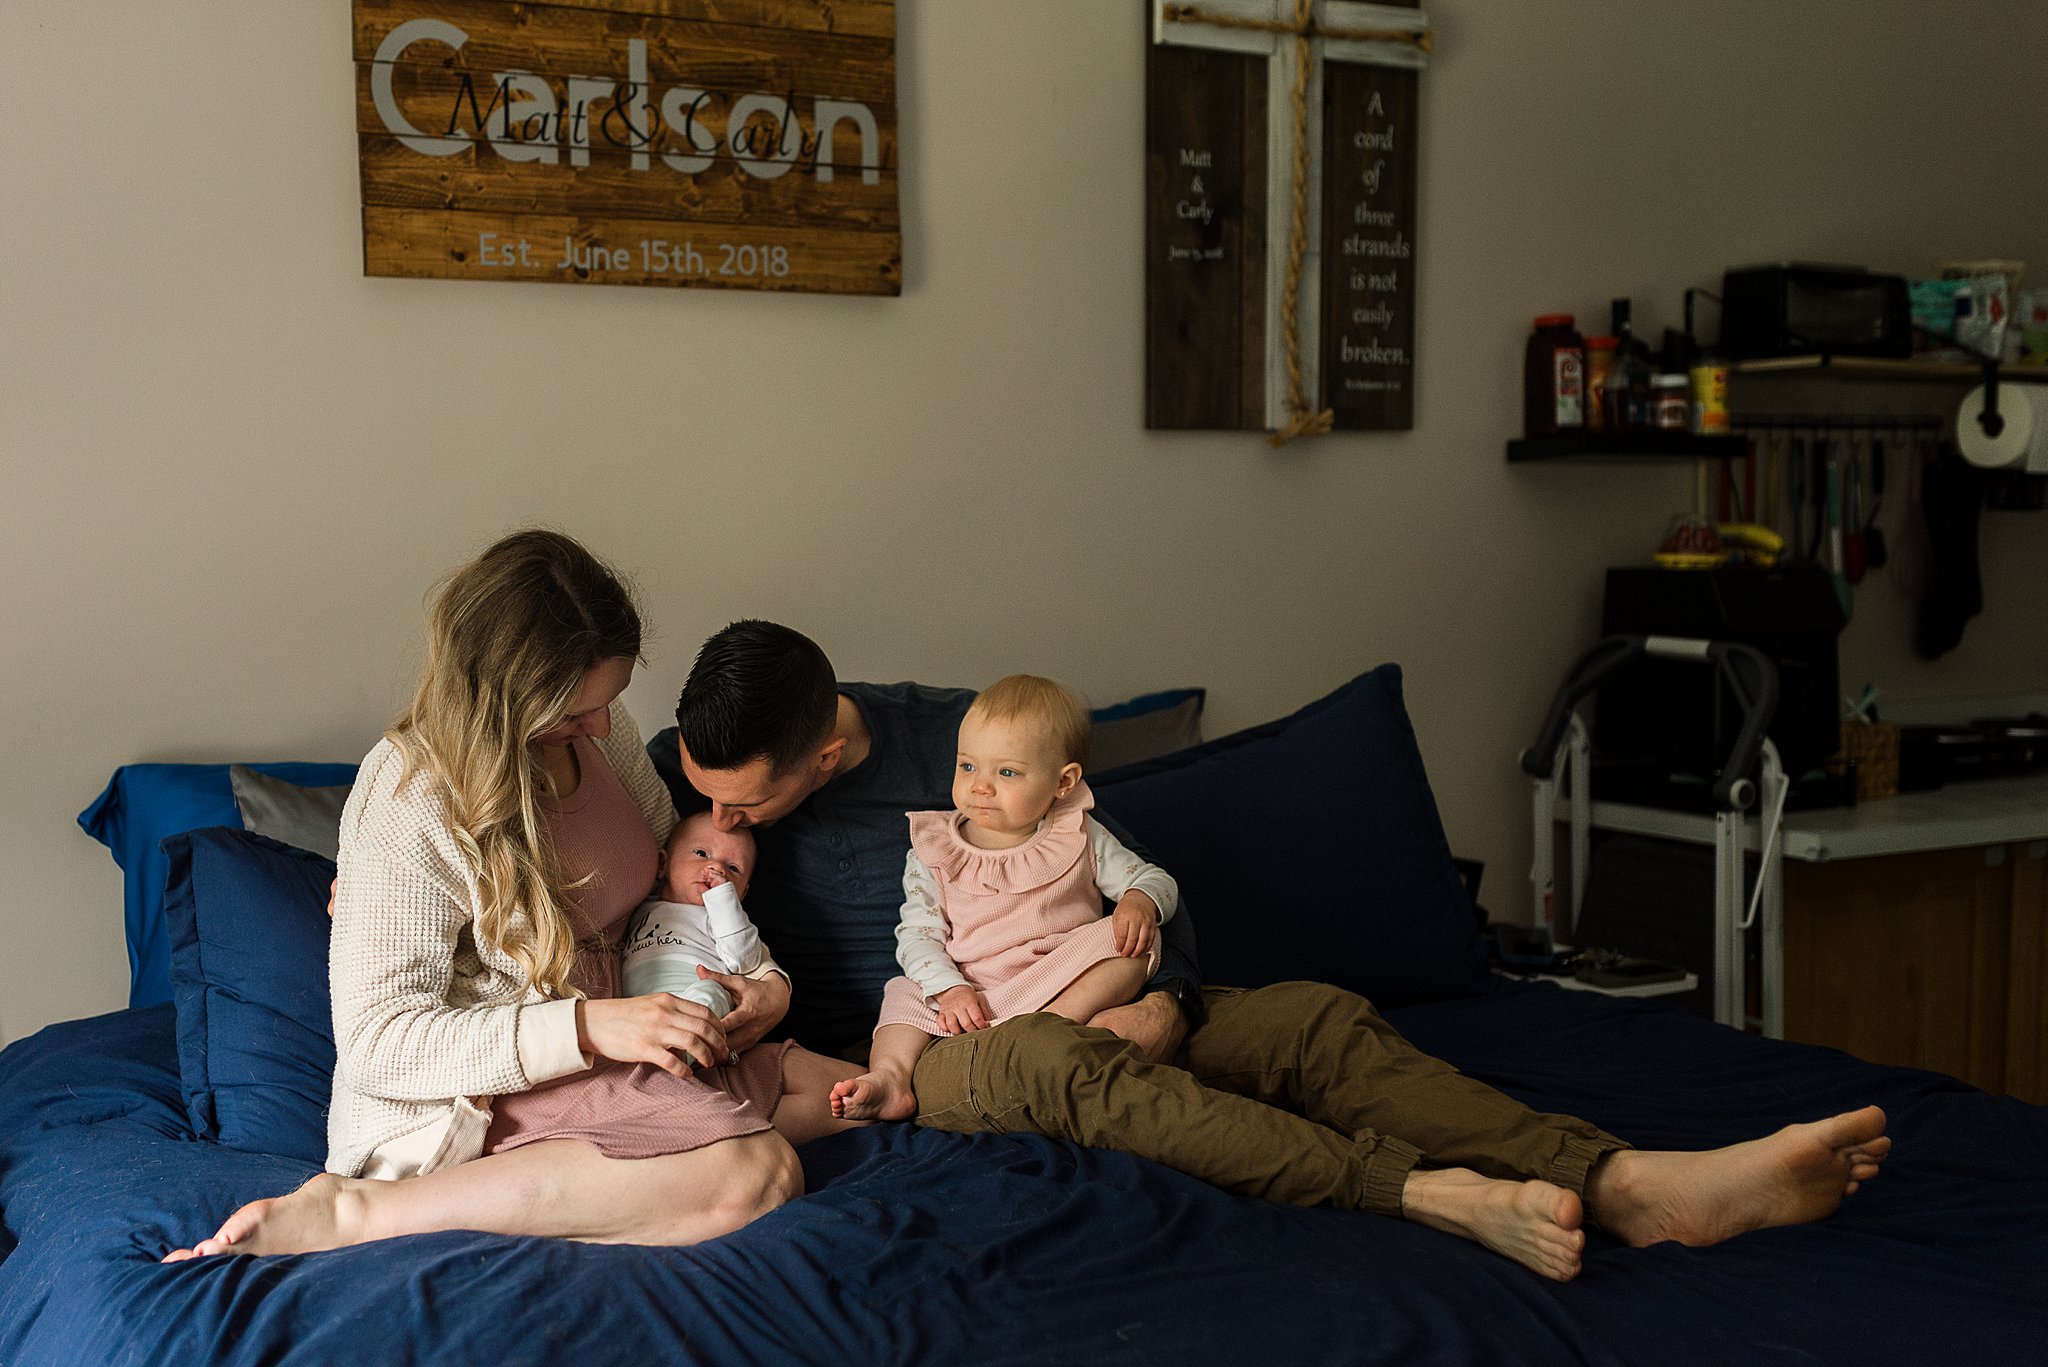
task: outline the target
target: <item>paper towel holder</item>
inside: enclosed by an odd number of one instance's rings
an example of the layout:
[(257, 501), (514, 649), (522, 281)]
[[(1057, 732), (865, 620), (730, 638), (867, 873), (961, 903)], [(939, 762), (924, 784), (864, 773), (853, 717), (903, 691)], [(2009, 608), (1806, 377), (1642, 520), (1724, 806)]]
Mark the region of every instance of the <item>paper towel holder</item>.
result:
[(1977, 416), (1978, 423), (1986, 437), (1995, 439), (2003, 433), (2006, 420), (1999, 414), (1997, 406), (2000, 363), (1997, 358), (1983, 357), (1984, 382), (1984, 404)]
[(1981, 364), (1983, 375), (1984, 402), (1976, 420), (1987, 438), (1996, 439), (2004, 432), (2005, 420), (1998, 411), (1998, 387), (2001, 358), (1983, 351), (1951, 334), (1915, 325), (1915, 331), (1962, 351)]

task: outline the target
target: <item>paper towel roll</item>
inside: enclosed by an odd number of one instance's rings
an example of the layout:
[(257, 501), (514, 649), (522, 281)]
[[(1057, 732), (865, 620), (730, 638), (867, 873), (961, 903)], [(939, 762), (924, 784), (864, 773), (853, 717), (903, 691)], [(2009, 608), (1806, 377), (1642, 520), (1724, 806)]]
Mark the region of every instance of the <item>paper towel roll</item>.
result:
[(2004, 426), (1996, 437), (1988, 436), (1978, 420), (1984, 405), (1984, 386), (1978, 386), (1965, 397), (1957, 417), (1958, 446), (1967, 461), (1982, 468), (2023, 469), (2036, 473), (2048, 473), (2048, 396), (2032, 383), (2001, 382), (1998, 388), (1998, 411)]

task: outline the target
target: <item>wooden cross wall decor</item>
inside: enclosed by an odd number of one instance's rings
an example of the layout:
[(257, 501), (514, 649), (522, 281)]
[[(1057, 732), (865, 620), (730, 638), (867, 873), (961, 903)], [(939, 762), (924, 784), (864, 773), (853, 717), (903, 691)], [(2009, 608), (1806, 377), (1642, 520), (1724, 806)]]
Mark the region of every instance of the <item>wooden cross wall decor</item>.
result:
[(1336, 429), (1405, 429), (1413, 427), (1418, 77), (1433, 43), (1427, 20), (1415, 7), (1334, 0), (1147, 0), (1152, 27), (1147, 76), (1147, 428), (1267, 429), (1272, 444)]

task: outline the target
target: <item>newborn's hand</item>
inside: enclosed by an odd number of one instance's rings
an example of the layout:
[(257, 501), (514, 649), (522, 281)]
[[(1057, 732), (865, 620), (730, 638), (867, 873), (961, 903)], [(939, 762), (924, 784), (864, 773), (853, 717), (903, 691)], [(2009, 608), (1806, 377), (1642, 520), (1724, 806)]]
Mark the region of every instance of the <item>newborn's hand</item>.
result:
[(979, 992), (971, 986), (963, 984), (944, 990), (935, 1000), (935, 1007), (941, 1027), (951, 1036), (987, 1028), (990, 1024), (985, 1002)]
[(707, 865), (703, 873), (703, 882), (706, 889), (723, 885), (731, 881), (724, 870), (715, 865)]
[(1120, 899), (1113, 913), (1115, 943), (1118, 953), (1126, 957), (1140, 957), (1149, 952), (1156, 935), (1158, 908), (1153, 899), (1146, 893), (1133, 888)]

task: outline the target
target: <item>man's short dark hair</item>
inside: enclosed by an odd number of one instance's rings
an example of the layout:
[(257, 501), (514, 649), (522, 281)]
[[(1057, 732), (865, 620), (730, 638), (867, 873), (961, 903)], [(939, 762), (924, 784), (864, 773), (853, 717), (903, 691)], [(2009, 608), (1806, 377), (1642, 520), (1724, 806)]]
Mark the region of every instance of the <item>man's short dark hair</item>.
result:
[(778, 776), (805, 759), (827, 739), (837, 719), (837, 685), (832, 664), (817, 644), (792, 628), (759, 620), (741, 620), (728, 626), (705, 641), (681, 692), (675, 714), (682, 743), (695, 765), (710, 770), (731, 770), (765, 758)]

